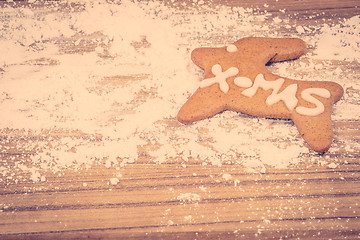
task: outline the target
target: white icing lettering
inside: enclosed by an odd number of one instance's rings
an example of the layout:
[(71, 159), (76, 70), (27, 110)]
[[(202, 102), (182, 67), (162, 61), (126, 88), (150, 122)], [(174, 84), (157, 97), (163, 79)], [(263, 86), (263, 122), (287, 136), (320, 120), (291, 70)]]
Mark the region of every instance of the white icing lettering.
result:
[(278, 93), (281, 87), (285, 81), (284, 79), (280, 78), (274, 81), (267, 81), (262, 74), (258, 74), (255, 79), (254, 82), (253, 86), (243, 91), (242, 92), (243, 95), (249, 97), (253, 97), (256, 93), (259, 88), (266, 90), (272, 89), (273, 91), (270, 96), (266, 99), (266, 104), (271, 105), (276, 103), (282, 100), (290, 111), (294, 109), (298, 103), (298, 99), (296, 98), (297, 84), (292, 84), (288, 86), (280, 93)]
[[(240, 88), (247, 88), (240, 93), (247, 97), (253, 97), (260, 87), (261, 88), (266, 91), (272, 89), (272, 93), (266, 98), (265, 103), (268, 105), (272, 105), (281, 101), (283, 101), (289, 111), (296, 110), (297, 113), (308, 116), (316, 116), (324, 112), (324, 104), (311, 95), (316, 95), (324, 98), (328, 98), (332, 95), (327, 89), (321, 88), (307, 88), (301, 92), (301, 98), (315, 105), (315, 107), (311, 108), (301, 106), (297, 106), (298, 102), (296, 95), (298, 88), (298, 84), (289, 84), (282, 92), (278, 93), (285, 82), (286, 81), (282, 78), (272, 81), (267, 81), (262, 74), (258, 74), (255, 78), (254, 82), (249, 78), (240, 76), (234, 79), (234, 84)], [(211, 70), (215, 77), (204, 79), (200, 84), (200, 88), (204, 88), (217, 83), (221, 91), (225, 93), (229, 92), (229, 85), (226, 80), (230, 77), (236, 76), (239, 72), (238, 68), (232, 67), (223, 72), (222, 68), (220, 64), (214, 64)]]
[(315, 108), (311, 108), (303, 107), (302, 106), (296, 107), (296, 112), (297, 112), (302, 115), (311, 116), (316, 116), (324, 112), (324, 106), (319, 100), (312, 96), (312, 94), (317, 95), (324, 98), (328, 98), (332, 95), (330, 93), (327, 89), (321, 88), (310, 88), (303, 90), (301, 93), (301, 97), (305, 100), (309, 102), (314, 104), (316, 106)]
[(280, 101), (281, 100), (283, 101), (289, 110), (293, 110), (296, 106), (298, 102), (298, 100), (296, 97), (297, 88), (298, 88), (297, 84), (292, 84), (287, 87), (279, 94), (271, 94), (266, 100), (266, 104), (271, 105), (276, 103)]
[(230, 44), (232, 45), (227, 46), (226, 50), (231, 53), (238, 51), (238, 49), (234, 44)]
[(232, 67), (223, 72), (222, 69), (222, 67), (218, 64), (213, 65), (213, 66), (211, 70), (215, 77), (204, 79), (200, 84), (200, 88), (202, 88), (210, 86), (216, 83), (218, 83), (221, 91), (225, 93), (227, 93), (229, 89), (229, 85), (226, 81), (227, 78), (237, 75), (239, 71), (236, 67)]

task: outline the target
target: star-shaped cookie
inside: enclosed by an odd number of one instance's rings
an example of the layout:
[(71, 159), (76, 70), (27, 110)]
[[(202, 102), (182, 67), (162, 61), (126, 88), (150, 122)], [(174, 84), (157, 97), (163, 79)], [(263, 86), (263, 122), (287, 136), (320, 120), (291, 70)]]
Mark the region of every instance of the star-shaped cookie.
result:
[(293, 38), (265, 38), (249, 37), (243, 38), (228, 46), (219, 48), (199, 48), (194, 50), (191, 57), (194, 63), (205, 71), (204, 80), (201, 81), (200, 86), (182, 107), (176, 118), (182, 123), (187, 124), (207, 118), (226, 110), (231, 110), (259, 117), (286, 119), (292, 119), (300, 134), (312, 149), (318, 152), (324, 152), (328, 150), (332, 142), (333, 136), (331, 117), (332, 105), (343, 96), (343, 88), (337, 83), (326, 81), (302, 81), (281, 77), (271, 73), (266, 67), (267, 63), (296, 59), (306, 52), (307, 46), (301, 39)]

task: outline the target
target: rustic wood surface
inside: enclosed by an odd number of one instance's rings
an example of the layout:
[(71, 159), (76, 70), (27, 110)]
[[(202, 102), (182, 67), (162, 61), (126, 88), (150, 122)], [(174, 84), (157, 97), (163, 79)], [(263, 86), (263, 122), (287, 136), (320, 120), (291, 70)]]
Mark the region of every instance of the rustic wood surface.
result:
[[(134, 163), (124, 166), (120, 171), (122, 175), (120, 183), (113, 186), (105, 184), (117, 170), (100, 166), (78, 171), (65, 170), (60, 178), (57, 174), (47, 173), (45, 182), (23, 182), (15, 183), (3, 177), (0, 183), (0, 239), (60, 239), (64, 238), (127, 239), (231, 239), (239, 238), (256, 239), (360, 239), (360, 124), (359, 119), (346, 119), (334, 122), (335, 136), (334, 144), (339, 150), (329, 157), (336, 157), (338, 166), (334, 169), (314, 162), (303, 155), (300, 164), (282, 169), (268, 167), (265, 173), (249, 173), (244, 167), (231, 163), (220, 166), (204, 165), (199, 161), (188, 161), (185, 168), (181, 162), (174, 160), (159, 164), (150, 161), (144, 156)], [(301, 26), (314, 25), (326, 22), (334, 22), (360, 14), (360, 4), (358, 0), (284, 1), (263, 0), (245, 1), (218, 1), (212, 3), (230, 6), (250, 7), (273, 13), (273, 17), (282, 14), (278, 9), (286, 9), (288, 14), (298, 13), (290, 19)], [(22, 138), (21, 131), (2, 129), (0, 139), (2, 144), (19, 144), (30, 139)], [(16, 152), (16, 147), (1, 155), (2, 163), (13, 164), (26, 156)], [(200, 194), (202, 198), (177, 199), (178, 195), (186, 193)], [(12, 136), (18, 136), (14, 143), (6, 141), (7, 131), (11, 131)], [(353, 69), (355, 73), (360, 71), (359, 63), (347, 66)], [(78, 133), (58, 133), (57, 137), (73, 136)], [(350, 151), (341, 150), (344, 143), (352, 147)], [(223, 179), (223, 173), (231, 174), (232, 180)], [(321, 12), (321, 16), (317, 19), (307, 17)], [(42, 8), (44, 4), (37, 2), (31, 7)], [(8, 4), (27, 6), (25, 2), (17, 2)], [(66, 7), (53, 10), (67, 11)], [(39, 140), (35, 135), (32, 141)], [(221, 40), (222, 34), (216, 33)], [(63, 47), (70, 51), (69, 46)]]

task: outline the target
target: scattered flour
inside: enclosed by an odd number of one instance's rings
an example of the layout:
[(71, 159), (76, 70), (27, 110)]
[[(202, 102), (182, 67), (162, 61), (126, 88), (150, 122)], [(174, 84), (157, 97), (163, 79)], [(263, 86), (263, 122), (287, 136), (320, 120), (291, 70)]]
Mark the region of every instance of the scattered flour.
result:
[(177, 200), (182, 201), (189, 202), (193, 202), (200, 201), (201, 199), (200, 195), (193, 193), (183, 193), (177, 196)]
[(222, 175), (223, 176), (221, 177), (227, 181), (231, 180), (232, 178), (231, 174), (228, 174), (226, 173)]
[[(251, 9), (211, 6), (202, 1), (187, 8), (168, 6), (161, 1), (119, 1), (109, 2), (69, 0), (38, 8), (5, 6), (0, 14), (0, 45), (2, 52), (0, 59), (0, 127), (1, 137), (0, 154), (7, 157), (9, 152), (15, 151), (23, 155), (23, 161), (11, 164), (5, 159), (0, 170), (0, 174), (7, 177), (12, 167), (32, 173), (29, 178), (35, 182), (47, 180), (39, 173), (44, 170), (56, 172), (66, 168), (90, 167), (95, 164), (105, 164), (106, 168), (123, 166), (145, 156), (157, 163), (173, 160), (183, 161), (196, 160), (220, 166), (225, 162), (233, 160), (250, 169), (266, 172), (266, 166), (283, 167), (298, 163), (303, 154), (312, 154), (297, 135), (297, 131), (290, 121), (255, 118), (232, 112), (225, 112), (212, 118), (187, 126), (179, 124), (176, 120), (177, 111), (198, 86), (203, 73), (190, 61), (190, 53), (193, 48), (210, 45), (209, 39), (220, 33), (229, 36), (227, 42), (217, 42), (220, 47), (245, 36), (269, 36), (277, 37), (281, 22), (286, 21), (285, 16), (268, 21), (270, 13), (258, 13)], [(340, 83), (339, 78), (347, 70), (339, 68), (327, 73), (331, 66), (328, 61), (335, 60), (360, 62), (359, 15), (331, 27), (325, 24), (316, 29), (291, 26), (294, 30), (294, 37), (301, 35), (315, 50), (298, 61), (275, 64), (269, 68), (281, 75), (291, 76), (291, 66), (298, 72), (306, 72), (303, 76), (318, 80), (333, 80), (353, 89), (353, 95), (360, 92), (359, 75)], [(340, 103), (339, 108), (335, 107), (335, 118), (345, 118), (359, 113), (359, 94), (356, 101)], [(200, 196), (193, 194), (179, 195), (178, 200), (200, 200)], [(116, 185), (119, 178), (112, 178), (109, 183)], [(66, 11), (55, 11), (51, 9), (68, 7)], [(315, 69), (322, 72), (311, 75)], [(232, 176), (223, 175), (225, 179)]]
[(116, 185), (121, 181), (117, 178), (111, 178), (110, 180), (110, 184), (112, 185)]
[(314, 55), (319, 59), (350, 61), (356, 61), (358, 64), (360, 61), (360, 23), (360, 16), (355, 16), (351, 18), (344, 21), (340, 24), (335, 26), (324, 25), (320, 30), (321, 33), (314, 38), (316, 42), (315, 46)]

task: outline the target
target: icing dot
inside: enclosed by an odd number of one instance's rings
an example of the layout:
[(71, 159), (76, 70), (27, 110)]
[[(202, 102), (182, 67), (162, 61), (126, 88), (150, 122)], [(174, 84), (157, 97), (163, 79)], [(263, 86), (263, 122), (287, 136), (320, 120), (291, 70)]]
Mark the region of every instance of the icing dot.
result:
[(236, 46), (234, 44), (230, 44), (232, 45), (227, 46), (226, 50), (231, 53), (236, 52), (238, 50)]
[(238, 77), (234, 79), (234, 84), (238, 86), (239, 87), (248, 88), (252, 86), (252, 82), (250, 78), (244, 77)]

